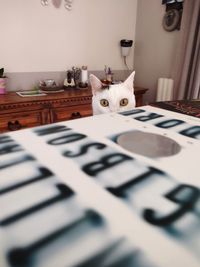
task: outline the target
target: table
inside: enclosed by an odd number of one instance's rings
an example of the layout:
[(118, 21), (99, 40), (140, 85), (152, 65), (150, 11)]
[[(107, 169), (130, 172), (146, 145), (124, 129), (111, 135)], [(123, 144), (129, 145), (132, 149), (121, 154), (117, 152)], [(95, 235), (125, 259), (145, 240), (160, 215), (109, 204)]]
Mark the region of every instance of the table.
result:
[[(92, 95), (91, 88), (82, 89), (74, 88), (69, 88), (63, 92), (57, 93), (53, 93), (43, 96), (36, 96), (22, 97), (18, 95), (14, 92), (10, 92), (4, 95), (0, 95), (0, 133), (19, 130), (61, 121), (69, 120), (86, 117), (92, 115)], [(141, 106), (143, 102), (143, 96), (148, 89), (139, 87), (135, 87), (136, 106)]]
[(193, 116), (199, 118), (200, 118), (200, 100), (198, 99), (196, 100), (184, 100), (166, 101), (157, 102), (150, 104), (153, 106), (180, 113), (187, 115)]
[(1, 267), (61, 267), (117, 266), (130, 267), (169, 267), (174, 266), (178, 267), (199, 266), (200, 255), (199, 208), (200, 201), (199, 192), (200, 122), (198, 118), (186, 116), (166, 110), (150, 106), (145, 106), (120, 114), (112, 113), (65, 121), (0, 135), (0, 240), (1, 246), (0, 253)]

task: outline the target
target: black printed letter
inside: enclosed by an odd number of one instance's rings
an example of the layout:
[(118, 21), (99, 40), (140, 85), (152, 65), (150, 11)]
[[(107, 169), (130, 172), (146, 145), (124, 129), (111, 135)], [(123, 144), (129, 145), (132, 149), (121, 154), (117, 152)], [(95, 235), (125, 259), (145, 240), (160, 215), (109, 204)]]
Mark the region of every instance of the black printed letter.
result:
[(59, 192), (59, 194), (52, 198), (42, 202), (22, 211), (15, 214), (0, 221), (0, 226), (6, 226), (24, 218), (25, 217), (29, 216), (33, 213), (38, 212), (38, 211), (65, 199), (72, 196), (74, 194), (72, 190), (67, 186), (64, 184), (57, 184), (56, 186)]
[(170, 192), (165, 195), (165, 197), (173, 202), (178, 204), (180, 207), (170, 214), (162, 217), (159, 217), (155, 211), (151, 209), (145, 209), (143, 215), (146, 220), (147, 221), (153, 225), (164, 226), (171, 224), (180, 218), (186, 213), (192, 210), (194, 207), (200, 195), (199, 189), (193, 186), (182, 184), (180, 185), (179, 185)]
[(87, 136), (83, 134), (73, 133), (75, 134), (71, 134), (67, 135), (52, 139), (53, 140), (48, 141), (48, 144), (53, 145), (58, 145), (65, 144), (77, 141), (85, 138)]
[(65, 126), (61, 125), (57, 126), (55, 126), (51, 127), (53, 126), (42, 128), (44, 127), (35, 130), (35, 133), (38, 133), (36, 134), (40, 136), (56, 133), (66, 131), (71, 130), (71, 129)]
[(97, 149), (103, 149), (107, 146), (106, 145), (101, 143), (95, 142), (97, 143), (91, 143), (81, 146), (80, 151), (78, 153), (74, 153), (71, 151), (65, 151), (63, 154), (63, 156), (72, 158), (75, 157), (82, 156), (80, 155), (86, 154), (90, 147), (95, 147)]
[[(195, 126), (191, 127), (187, 129), (180, 132), (180, 134), (190, 137), (194, 138), (199, 139), (200, 137), (200, 126)], [(199, 138), (198, 137), (199, 135)]]
[(143, 116), (135, 117), (136, 120), (144, 122), (155, 119), (161, 117), (163, 117), (163, 115), (161, 115), (154, 113), (150, 113), (150, 114)]
[(161, 128), (171, 128), (184, 123), (184, 121), (176, 119), (170, 119), (172, 120), (167, 120), (159, 123), (157, 124), (154, 125)]
[(119, 153), (116, 153), (108, 155), (100, 159), (100, 161), (96, 161), (85, 165), (82, 167), (82, 170), (86, 173), (91, 176), (95, 176), (100, 172), (110, 168), (113, 166), (114, 166), (128, 160), (133, 160), (132, 158), (126, 155)]

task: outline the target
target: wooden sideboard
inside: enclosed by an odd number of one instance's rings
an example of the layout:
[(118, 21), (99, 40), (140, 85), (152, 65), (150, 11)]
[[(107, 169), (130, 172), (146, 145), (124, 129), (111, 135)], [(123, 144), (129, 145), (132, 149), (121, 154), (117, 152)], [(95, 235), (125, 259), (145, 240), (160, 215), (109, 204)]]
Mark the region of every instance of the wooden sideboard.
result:
[[(23, 97), (19, 96), (14, 92), (10, 92), (4, 95), (0, 95), (0, 133), (22, 129), (56, 122), (84, 117), (92, 115), (92, 108), (91, 104), (92, 96), (91, 89), (77, 89), (75, 88), (66, 90), (60, 93), (52, 93), (45, 96), (35, 96)], [(136, 105), (141, 107), (142, 103), (143, 94), (149, 89), (140, 88), (135, 86)]]

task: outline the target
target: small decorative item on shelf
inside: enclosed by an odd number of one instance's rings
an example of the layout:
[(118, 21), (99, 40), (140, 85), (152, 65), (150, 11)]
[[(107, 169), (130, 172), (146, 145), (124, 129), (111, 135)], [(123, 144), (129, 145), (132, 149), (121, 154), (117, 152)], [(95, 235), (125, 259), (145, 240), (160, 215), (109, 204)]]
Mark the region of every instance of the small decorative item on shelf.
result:
[(80, 88), (84, 88), (88, 87), (88, 71), (87, 66), (82, 66), (81, 71), (81, 83), (80, 81), (79, 85)]
[(45, 86), (48, 87), (55, 87), (56, 85), (56, 83), (54, 79), (45, 79), (44, 82)]
[(103, 87), (107, 87), (109, 85), (113, 83), (113, 73), (110, 67), (107, 67), (106, 64), (104, 68), (105, 78), (101, 80)]
[(64, 88), (68, 88), (75, 87), (75, 84), (73, 75), (73, 71), (72, 70), (68, 70), (67, 72), (67, 76), (64, 81), (64, 86), (63, 84)]
[(41, 96), (45, 96), (46, 94), (41, 92), (39, 89), (35, 88), (36, 89), (25, 91), (17, 91), (16, 94), (22, 97), (30, 97)]
[(65, 0), (65, 4), (64, 5), (67, 10), (70, 11), (72, 10), (72, 6), (73, 0)]
[(1, 68), (0, 71), (0, 94), (5, 94), (6, 92), (6, 78), (7, 78), (4, 74), (4, 68)]
[(48, 6), (49, 5), (49, 1), (47, 0), (41, 0), (41, 4), (44, 6)]
[(71, 88), (79, 88), (79, 84), (80, 80), (81, 69), (77, 67), (72, 67), (72, 69), (67, 71), (67, 76), (64, 81), (63, 87), (68, 89)]
[(40, 92), (45, 93), (56, 93), (65, 91), (62, 89), (64, 88), (62, 88), (58, 85), (56, 83), (54, 79), (47, 79), (39, 82), (39, 86)]
[(107, 84), (111, 84), (113, 80), (113, 73), (110, 67), (105, 66), (104, 70), (106, 78)]
[(80, 79), (81, 69), (77, 67), (72, 67), (73, 76), (75, 84), (75, 87), (78, 88), (79, 86)]

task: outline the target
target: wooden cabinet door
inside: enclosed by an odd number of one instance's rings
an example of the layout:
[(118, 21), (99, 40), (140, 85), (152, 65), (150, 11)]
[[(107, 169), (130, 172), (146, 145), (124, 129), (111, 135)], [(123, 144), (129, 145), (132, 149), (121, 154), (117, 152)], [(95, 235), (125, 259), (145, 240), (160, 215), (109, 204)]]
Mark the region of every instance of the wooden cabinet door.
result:
[(41, 125), (43, 124), (43, 118), (45, 113), (41, 110), (37, 111), (20, 112), (5, 114), (1, 114), (0, 123), (0, 133), (5, 132), (18, 130)]
[(84, 117), (93, 115), (92, 114), (92, 112), (91, 105), (80, 105), (82, 106), (69, 107), (65, 107), (55, 108), (51, 110), (51, 121), (53, 122), (57, 122), (66, 120), (70, 120)]
[(144, 105), (143, 104), (143, 96), (148, 90), (147, 88), (135, 87), (134, 86), (134, 91), (136, 102), (136, 107)]

